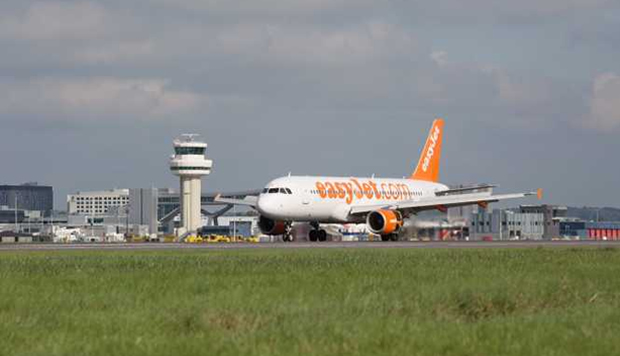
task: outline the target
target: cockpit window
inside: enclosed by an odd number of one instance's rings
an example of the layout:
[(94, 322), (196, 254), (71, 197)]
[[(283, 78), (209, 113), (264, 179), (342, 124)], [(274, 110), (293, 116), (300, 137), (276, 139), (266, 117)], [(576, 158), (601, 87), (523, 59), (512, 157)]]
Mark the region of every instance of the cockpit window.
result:
[(261, 192), (264, 194), (274, 194), (278, 193), (285, 194), (292, 194), (292, 191), (288, 188), (263, 188), (265, 189)]

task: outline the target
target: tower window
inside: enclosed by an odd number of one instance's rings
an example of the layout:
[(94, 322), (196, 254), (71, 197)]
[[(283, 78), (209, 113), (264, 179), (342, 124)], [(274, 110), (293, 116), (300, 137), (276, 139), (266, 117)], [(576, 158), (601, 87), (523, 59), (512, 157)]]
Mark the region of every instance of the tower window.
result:
[(200, 147), (175, 147), (175, 153), (178, 155), (204, 155), (205, 149), (206, 148)]

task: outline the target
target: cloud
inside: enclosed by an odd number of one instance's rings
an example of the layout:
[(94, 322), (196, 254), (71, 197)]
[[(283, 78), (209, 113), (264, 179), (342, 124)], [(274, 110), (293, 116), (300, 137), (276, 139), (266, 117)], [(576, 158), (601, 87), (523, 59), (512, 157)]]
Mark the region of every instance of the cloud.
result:
[(551, 21), (562, 21), (562, 16), (584, 16), (591, 12), (618, 6), (613, 0), (526, 0), (509, 2), (493, 0), (473, 0), (465, 2), (458, 0), (437, 0), (435, 1), (423, 2), (419, 1), (403, 2), (402, 7), (401, 15), (413, 17), (420, 21), (427, 23), (441, 23), (445, 26), (491, 23), (505, 25), (515, 25), (537, 23), (543, 23), (547, 24)]
[(447, 52), (445, 51), (433, 51), (430, 55), (431, 60), (439, 67), (443, 67), (447, 65), (448, 65)]
[(98, 37), (105, 33), (108, 27), (112, 25), (106, 18), (106, 11), (101, 5), (91, 2), (68, 2), (46, 1), (32, 3), (25, 11), (14, 13), (7, 13), (0, 18), (0, 37), (21, 40), (72, 40)]
[(377, 13), (381, 14), (397, 10), (396, 14), (418, 21), (442, 21), (448, 19), (480, 23), (481, 20), (494, 22), (519, 19), (525, 21), (539, 20), (544, 17), (548, 19), (564, 15), (605, 8), (614, 6), (614, 0), (526, 0), (510, 2), (503, 2), (495, 0), (473, 0), (466, 2), (459, 0), (438, 0), (430, 2), (416, 1), (402, 1), (342, 0), (305, 0), (301, 1), (277, 0), (230, 1), (212, 0), (142, 0), (143, 3), (151, 5), (156, 4), (175, 9), (183, 9), (191, 11), (198, 11), (207, 16), (231, 16), (235, 18), (244, 18), (245, 16), (271, 18), (288, 16), (304, 22), (316, 18), (328, 18), (335, 14), (342, 18), (348, 15), (353, 15)]
[(207, 100), (205, 96), (187, 91), (170, 89), (166, 80), (158, 79), (125, 79), (110, 77), (98, 77), (94, 78), (50, 78), (36, 79), (24, 82), (0, 82), (0, 97), (4, 98), (0, 105), (0, 117), (9, 118), (13, 116), (33, 117), (48, 120), (68, 119), (73, 120), (142, 120), (157, 119), (190, 113), (206, 107)]
[(377, 22), (371, 22), (347, 28), (328, 29), (312, 28), (277, 28), (269, 33), (269, 44), (266, 59), (286, 62), (345, 65), (351, 65), (360, 62), (367, 62), (382, 58), (387, 58), (415, 53), (417, 42), (415, 36), (399, 27), (387, 23)]
[(77, 63), (92, 65), (103, 64), (109, 64), (136, 63), (140, 61), (144, 62), (148, 57), (153, 56), (156, 52), (155, 45), (155, 41), (148, 39), (146, 40), (120, 40), (104, 42), (99, 42), (95, 44), (86, 44), (83, 46), (76, 47), (70, 57)]
[(605, 132), (610, 130), (614, 131), (620, 128), (620, 76), (614, 73), (605, 73), (597, 76), (594, 80), (589, 106), (590, 110), (584, 122), (586, 127)]
[(297, 15), (324, 14), (327, 12), (358, 9), (372, 7), (373, 1), (369, 0), (306, 0), (293, 2), (289, 0), (263, 0), (241, 1), (199, 0), (149, 0), (150, 4), (154, 2), (177, 8), (181, 8), (194, 11), (198, 10), (222, 15), (227, 14), (237, 16), (247, 15), (256, 16), (268, 16)]

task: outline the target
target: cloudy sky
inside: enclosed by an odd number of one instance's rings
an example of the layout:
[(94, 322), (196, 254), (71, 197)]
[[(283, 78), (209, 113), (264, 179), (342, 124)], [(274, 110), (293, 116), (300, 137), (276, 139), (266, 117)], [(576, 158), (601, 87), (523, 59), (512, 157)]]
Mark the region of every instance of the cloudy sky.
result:
[(620, 3), (616, 0), (438, 0), (434, 1), (372, 0), (158, 0), (54, 1), (2, 0), (0, 6), (0, 184), (34, 181), (55, 186), (56, 206), (64, 208), (68, 192), (122, 187), (174, 187), (178, 184), (167, 168), (172, 139), (180, 133), (197, 132), (209, 143), (208, 154), (214, 161), (214, 172), (202, 183), (207, 191), (261, 188), (268, 180), (286, 174), (370, 175), (400, 177), (411, 172), (433, 118), (440, 115), (447, 120), (441, 177), (445, 183), (498, 183), (502, 192), (545, 188), (547, 203), (578, 205), (620, 206)]

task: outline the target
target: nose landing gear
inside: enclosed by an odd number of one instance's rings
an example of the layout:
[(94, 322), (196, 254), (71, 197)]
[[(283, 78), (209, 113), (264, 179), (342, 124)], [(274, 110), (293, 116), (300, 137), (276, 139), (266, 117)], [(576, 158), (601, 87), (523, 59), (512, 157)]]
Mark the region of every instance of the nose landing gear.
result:
[(285, 225), (285, 231), (282, 237), (283, 241), (286, 242), (292, 242), (294, 241), (294, 237), (292, 233), (292, 223), (290, 222), (286, 222)]

